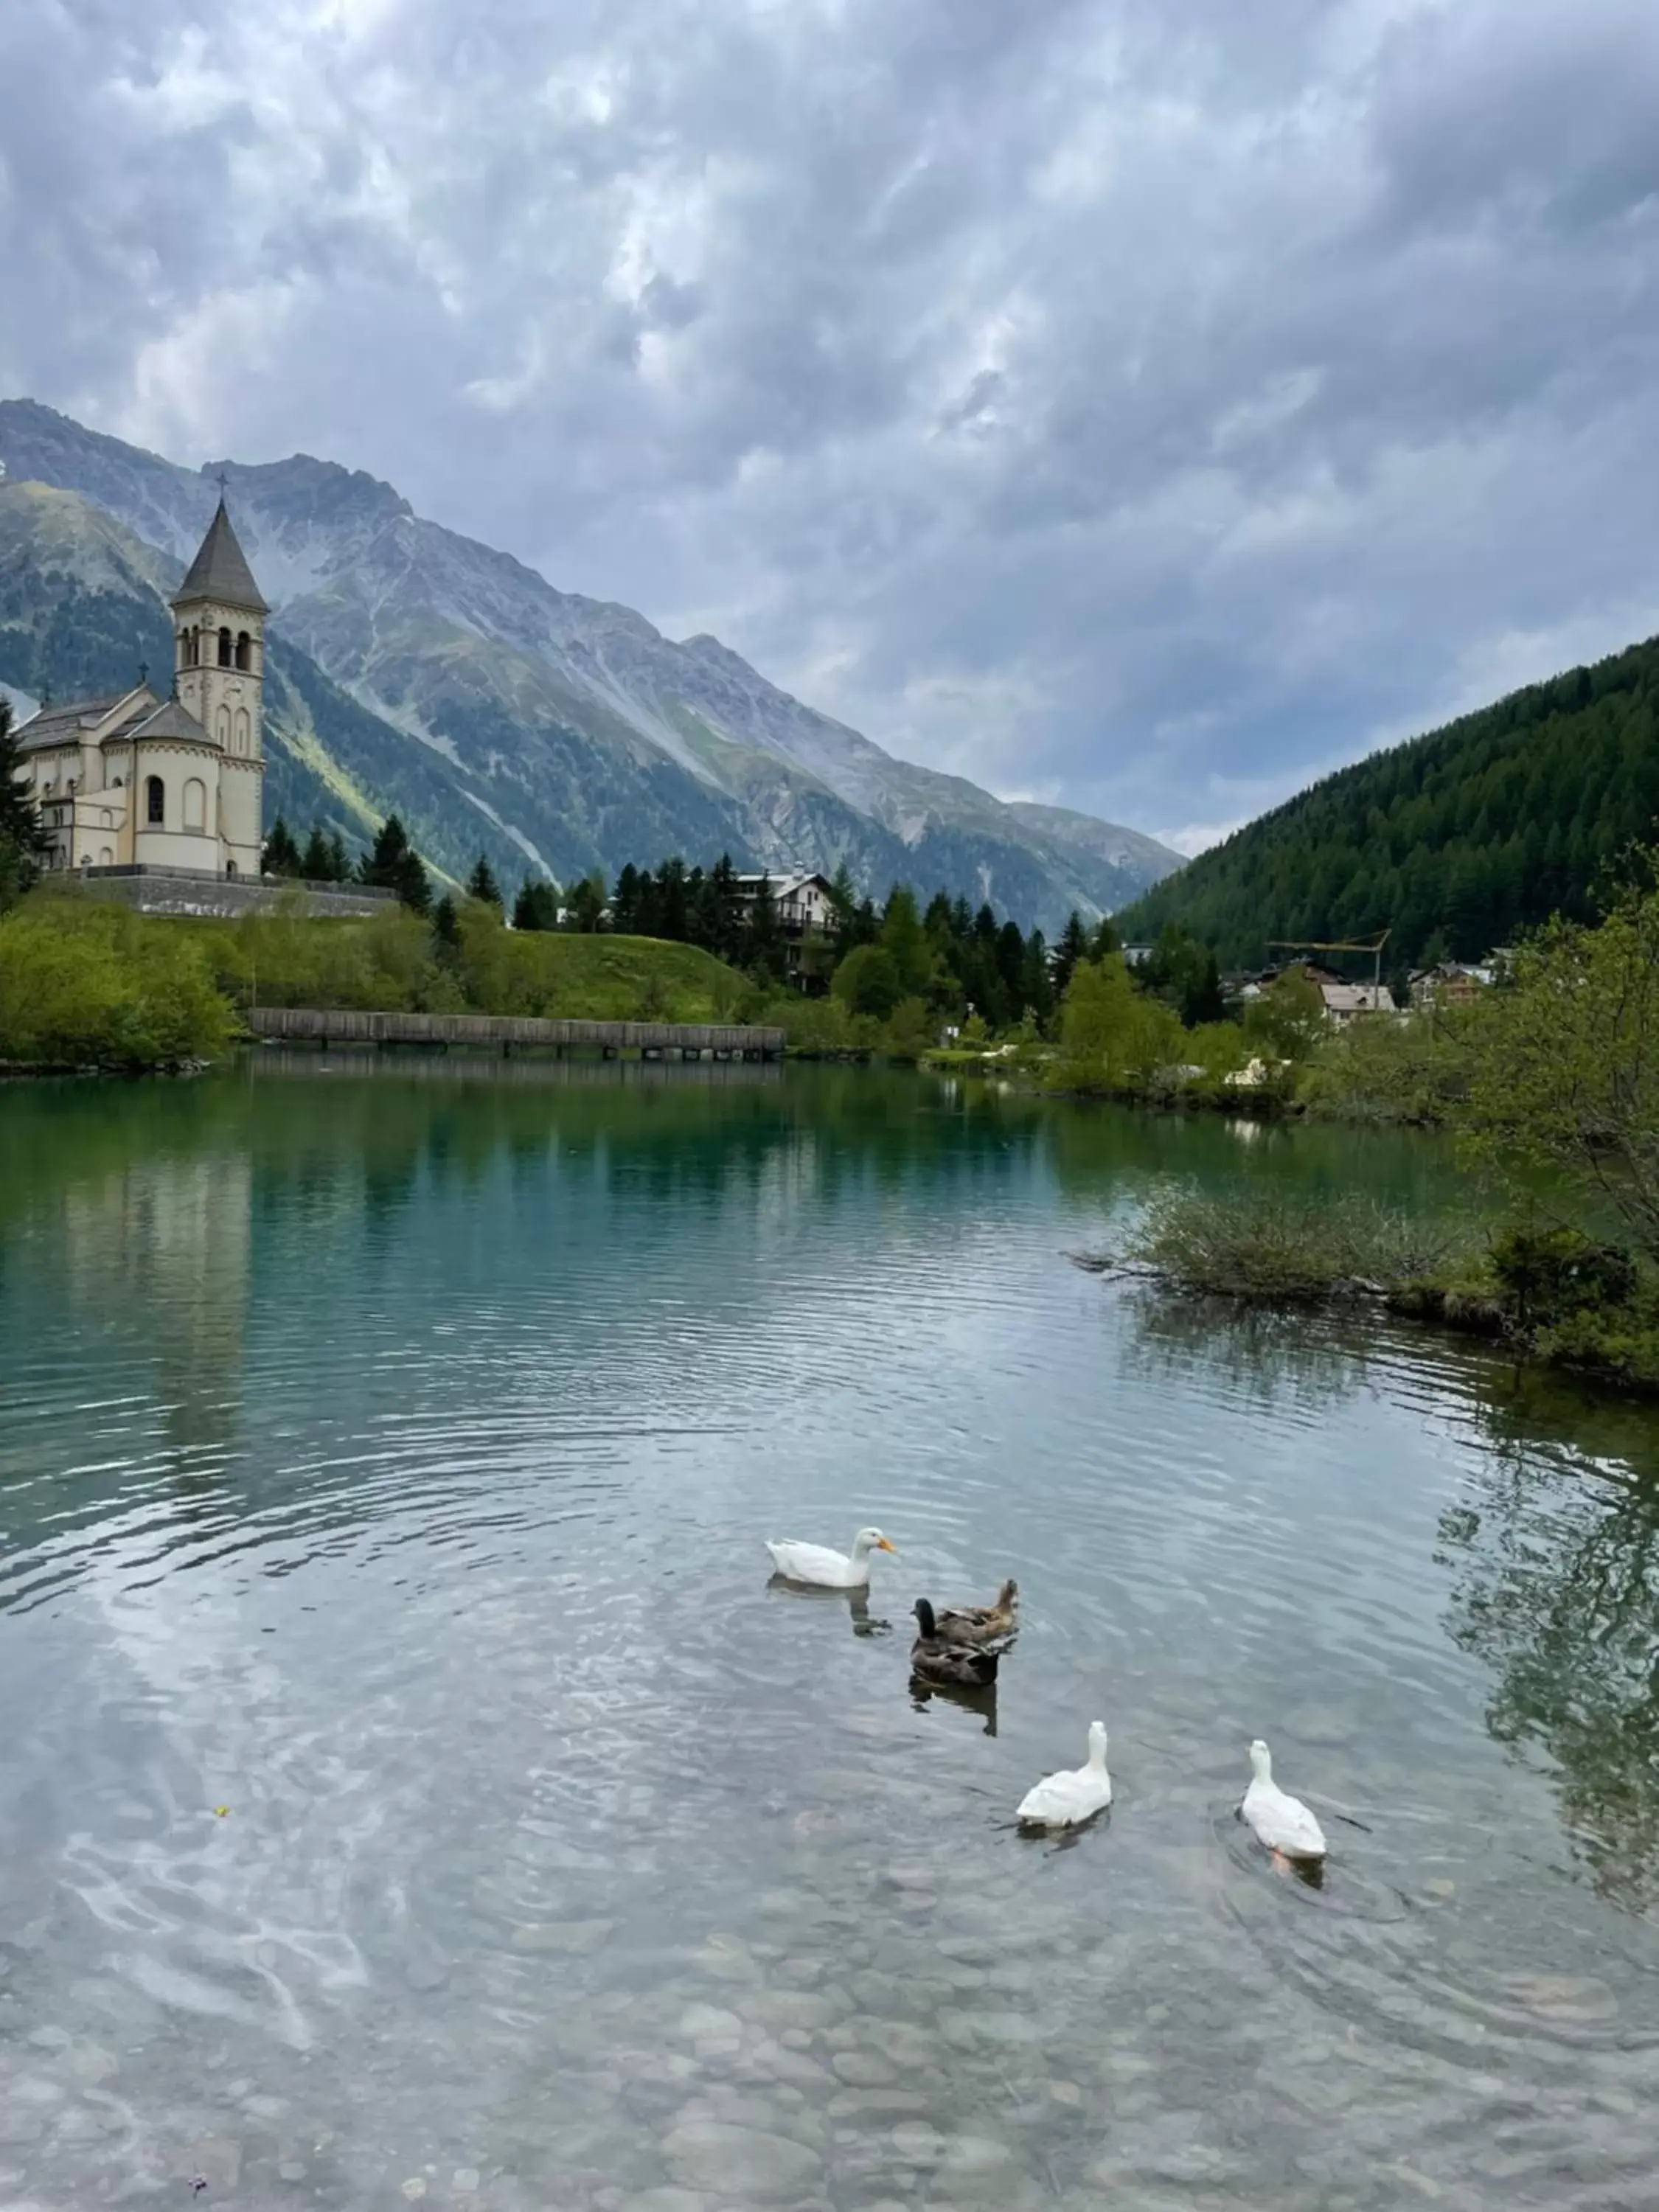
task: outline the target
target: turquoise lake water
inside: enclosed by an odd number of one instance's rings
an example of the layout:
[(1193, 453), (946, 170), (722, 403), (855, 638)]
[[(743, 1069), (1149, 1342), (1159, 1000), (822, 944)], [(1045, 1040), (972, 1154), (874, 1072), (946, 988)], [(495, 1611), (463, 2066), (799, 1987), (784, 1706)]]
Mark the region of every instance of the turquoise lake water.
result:
[[(0, 2206), (212, 2203), (715, 2212), (722, 2206), (1190, 2208), (1639, 2207), (1659, 2188), (1659, 1414), (1517, 1382), (1494, 1355), (1420, 1333), (1198, 1310), (1076, 1268), (1165, 1180), (1270, 1180), (1440, 1209), (1465, 1190), (1451, 1153), (1428, 1140), (1057, 1107), (878, 1071), (352, 1062), (274, 1054), (197, 1085), (13, 1086), (0, 1103)], [(984, 1600), (1014, 1573), (1024, 1624), (993, 1700), (915, 1699), (906, 1662), (913, 1598)], [(1258, 1732), (1333, 1843), (1322, 1887), (1280, 1877), (1233, 1816)], [(871, 1521), (893, 1539), (866, 1607), (771, 1586), (763, 1535), (842, 1541)], [(1064, 1843), (1022, 1836), (1012, 1810), (1039, 1775), (1081, 1762), (1094, 1717), (1110, 1729), (1111, 1814)]]

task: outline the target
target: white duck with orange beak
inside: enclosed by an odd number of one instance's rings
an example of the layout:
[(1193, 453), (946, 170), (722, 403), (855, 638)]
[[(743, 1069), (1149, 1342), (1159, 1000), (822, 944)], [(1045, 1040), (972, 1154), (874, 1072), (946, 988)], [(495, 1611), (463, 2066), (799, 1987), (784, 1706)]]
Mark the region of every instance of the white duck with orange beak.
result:
[(850, 1554), (844, 1556), (826, 1547), (787, 1540), (764, 1540), (777, 1572), (790, 1581), (817, 1587), (852, 1590), (869, 1588), (872, 1552), (879, 1551), (896, 1556), (896, 1548), (878, 1528), (867, 1527), (857, 1531)]
[(1276, 1859), (1304, 1863), (1322, 1861), (1328, 1852), (1326, 1839), (1317, 1820), (1307, 1806), (1279, 1788), (1273, 1780), (1271, 1757), (1267, 1743), (1256, 1738), (1249, 1748), (1253, 1778), (1240, 1806), (1240, 1815)]

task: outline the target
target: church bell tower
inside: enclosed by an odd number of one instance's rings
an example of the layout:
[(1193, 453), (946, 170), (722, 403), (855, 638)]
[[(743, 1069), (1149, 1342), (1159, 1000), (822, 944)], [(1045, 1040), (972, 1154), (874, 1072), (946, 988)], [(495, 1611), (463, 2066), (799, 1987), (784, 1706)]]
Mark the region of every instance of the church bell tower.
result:
[(228, 872), (258, 876), (263, 830), (263, 690), (265, 617), (269, 612), (229, 520), (221, 478), (220, 502), (206, 535), (171, 605), (175, 624), (175, 691), (179, 702), (194, 718), (222, 757), (218, 786), (218, 831)]

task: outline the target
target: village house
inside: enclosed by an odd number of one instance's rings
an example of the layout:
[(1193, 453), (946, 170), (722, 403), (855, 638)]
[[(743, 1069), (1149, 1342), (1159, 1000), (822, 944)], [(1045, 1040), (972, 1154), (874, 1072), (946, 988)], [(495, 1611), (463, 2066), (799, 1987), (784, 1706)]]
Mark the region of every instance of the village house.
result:
[(747, 907), (754, 902), (763, 882), (769, 884), (779, 926), (786, 935), (801, 935), (816, 932), (828, 932), (834, 925), (834, 902), (831, 884), (822, 873), (739, 874), (736, 878), (737, 894)]
[(1468, 1003), (1492, 981), (1494, 970), (1491, 965), (1468, 964), (1448, 960), (1413, 972), (1408, 977), (1413, 1005), (1429, 1007)]
[(836, 922), (832, 887), (828, 878), (817, 872), (797, 872), (787, 873), (742, 873), (735, 878), (735, 890), (745, 909), (751, 908), (763, 883), (769, 885), (783, 948), (785, 968), (790, 982), (803, 991), (821, 990), (827, 987), (828, 956), (823, 949)]
[(1364, 984), (1340, 981), (1320, 983), (1319, 988), (1327, 1020), (1340, 1029), (1362, 1016), (1392, 1014), (1395, 1010), (1392, 994), (1387, 984)]

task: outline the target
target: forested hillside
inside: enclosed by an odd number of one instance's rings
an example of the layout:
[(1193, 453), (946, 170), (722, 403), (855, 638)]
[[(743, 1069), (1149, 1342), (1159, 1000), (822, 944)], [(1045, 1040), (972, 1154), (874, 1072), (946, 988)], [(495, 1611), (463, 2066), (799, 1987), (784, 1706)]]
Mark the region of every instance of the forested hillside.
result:
[(1328, 776), (1168, 878), (1116, 919), (1126, 939), (1150, 939), (1176, 921), (1212, 946), (1224, 968), (1264, 961), (1269, 939), (1337, 939), (1392, 930), (1384, 961), (1391, 971), (1444, 954), (1473, 960), (1556, 912), (1589, 919), (1599, 884), (1633, 841), (1653, 839), (1659, 817), (1659, 637), (1514, 694), (1487, 708)]

